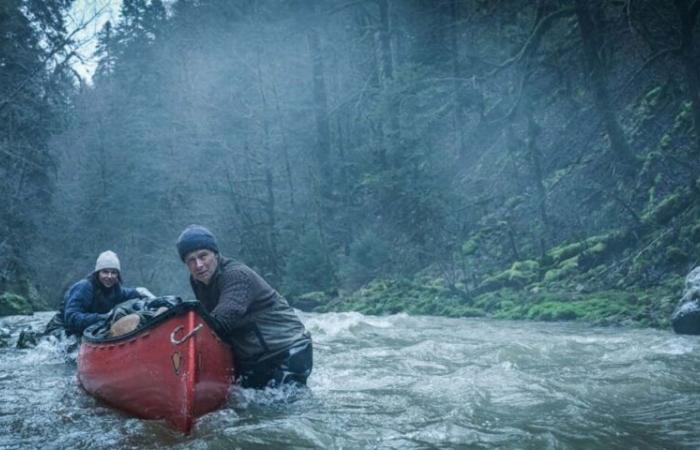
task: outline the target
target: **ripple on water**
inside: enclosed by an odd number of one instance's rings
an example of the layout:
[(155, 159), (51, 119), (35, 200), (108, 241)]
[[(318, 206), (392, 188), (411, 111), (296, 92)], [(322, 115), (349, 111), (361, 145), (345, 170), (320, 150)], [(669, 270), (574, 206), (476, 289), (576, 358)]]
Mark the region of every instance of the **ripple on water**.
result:
[[(588, 328), (579, 324), (555, 324), (407, 316), (369, 317), (358, 313), (302, 314), (314, 338), (314, 371), (309, 381), (309, 389), (299, 393), (285, 389), (259, 391), (233, 388), (227, 407), (199, 419), (192, 436), (182, 436), (159, 421), (140, 421), (100, 404), (80, 389), (76, 382), (74, 358), (56, 342), (43, 342), (35, 349), (0, 348), (0, 448), (181, 448), (417, 448), (700, 448), (700, 357), (697, 353), (698, 338), (671, 335), (664, 331)], [(41, 328), (43, 318), (0, 319), (0, 325), (14, 340), (22, 327)]]

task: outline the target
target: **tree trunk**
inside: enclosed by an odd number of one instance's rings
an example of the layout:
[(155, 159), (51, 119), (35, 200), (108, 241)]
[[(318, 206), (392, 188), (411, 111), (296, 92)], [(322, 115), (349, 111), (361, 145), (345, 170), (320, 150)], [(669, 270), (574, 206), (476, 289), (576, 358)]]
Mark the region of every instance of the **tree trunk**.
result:
[(543, 232), (540, 238), (540, 257), (544, 257), (548, 239), (550, 236), (550, 223), (547, 211), (546, 191), (543, 179), (541, 160), (542, 156), (539, 148), (537, 144), (537, 138), (539, 134), (540, 128), (535, 119), (531, 101), (528, 97), (526, 100), (527, 129), (528, 133), (527, 146), (534, 177), (534, 182), (537, 194), (537, 198), (538, 210), (543, 228)]
[(693, 114), (693, 120), (696, 142), (695, 154), (700, 157), (700, 77), (698, 71), (698, 65), (694, 58), (695, 52), (693, 42), (693, 29), (696, 24), (699, 7), (698, 0), (696, 0), (692, 7), (688, 5), (688, 0), (674, 0), (674, 4), (677, 11), (681, 27), (681, 56), (685, 71), (686, 81)]
[(455, 153), (460, 160), (464, 161), (466, 157), (466, 150), (464, 132), (465, 117), (461, 94), (462, 88), (462, 72), (460, 62), (459, 33), (460, 27), (456, 24), (459, 24), (461, 18), (458, 0), (451, 0), (450, 5), (450, 10), (452, 25), (452, 29), (450, 35), (451, 44), (452, 74), (454, 80), (453, 84), (454, 94), (454, 103), (453, 120)]
[(585, 55), (586, 63), (590, 72), (595, 105), (603, 120), (610, 143), (611, 149), (618, 160), (623, 164), (625, 171), (630, 174), (633, 162), (633, 155), (628, 143), (614, 113), (609, 96), (605, 71), (603, 64), (598, 55), (600, 30), (594, 24), (589, 7), (594, 8), (600, 8), (599, 3), (586, 0), (575, 0), (577, 17)]
[[(332, 175), (330, 161), (330, 131), (327, 102), (327, 93), (325, 81), (324, 64), (318, 31), (313, 25), (307, 28), (307, 39), (312, 66), (312, 91), (314, 106), (314, 111), (317, 134), (317, 142), (315, 154), (315, 160), (318, 171), (319, 185), (321, 197), (328, 199), (332, 194)], [(313, 16), (318, 17), (315, 1), (311, 6)], [(313, 23), (320, 23), (317, 19)]]
[[(260, 59), (258, 56), (257, 63), (258, 85), (261, 103), (261, 114), (260, 121), (263, 127), (263, 153), (265, 181), (265, 198), (263, 202), (267, 228), (264, 233), (267, 238), (266, 244), (268, 267), (272, 273), (275, 281), (281, 280), (281, 269), (279, 266), (280, 257), (278, 253), (275, 203), (273, 170), (272, 169), (274, 157), (272, 153), (270, 141), (270, 129), (268, 107), (263, 77), (263, 72), (261, 66)], [(256, 53), (260, 56), (260, 51)]]
[(384, 123), (384, 134), (386, 138), (382, 144), (380, 161), (383, 163), (383, 167), (386, 167), (387, 163), (386, 147), (393, 147), (398, 146), (400, 140), (399, 127), (399, 107), (398, 96), (391, 89), (394, 78), (394, 70), (393, 57), (391, 45), (391, 33), (390, 10), (389, 0), (378, 0), (380, 19), (379, 27), (376, 36), (377, 43), (376, 47), (378, 54), (378, 60), (380, 71), (380, 81), (387, 103), (387, 108), (388, 122)]

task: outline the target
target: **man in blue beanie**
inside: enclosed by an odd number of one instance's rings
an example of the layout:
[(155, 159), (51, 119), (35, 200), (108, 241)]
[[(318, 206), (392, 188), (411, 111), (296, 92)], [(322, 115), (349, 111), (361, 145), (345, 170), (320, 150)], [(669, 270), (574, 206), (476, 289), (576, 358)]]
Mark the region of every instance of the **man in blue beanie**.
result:
[(237, 377), (243, 387), (259, 388), (287, 383), (305, 384), (312, 369), (312, 344), (310, 335), (286, 300), (259, 275), (246, 265), (220, 255), (216, 238), (207, 228), (199, 225), (190, 225), (180, 235), (176, 243), (178, 253), (190, 272), (190, 283), (196, 298), (212, 316), (217, 333), (233, 347)]

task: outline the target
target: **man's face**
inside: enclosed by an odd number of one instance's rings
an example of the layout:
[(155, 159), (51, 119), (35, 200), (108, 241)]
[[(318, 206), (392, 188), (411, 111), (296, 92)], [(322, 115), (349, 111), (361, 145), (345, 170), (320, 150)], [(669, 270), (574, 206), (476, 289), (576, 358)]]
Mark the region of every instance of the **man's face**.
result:
[(185, 262), (193, 278), (207, 285), (216, 270), (218, 262), (215, 253), (207, 249), (194, 250), (185, 256)]
[(98, 272), (98, 278), (101, 284), (107, 288), (111, 288), (113, 285), (117, 283), (119, 275), (118, 271), (114, 269), (103, 269)]

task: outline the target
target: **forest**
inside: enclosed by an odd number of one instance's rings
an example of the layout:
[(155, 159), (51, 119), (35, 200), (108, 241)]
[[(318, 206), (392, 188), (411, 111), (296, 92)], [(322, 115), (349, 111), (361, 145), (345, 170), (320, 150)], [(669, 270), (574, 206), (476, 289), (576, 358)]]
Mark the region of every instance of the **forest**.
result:
[(86, 58), (80, 54), (73, 0), (3, 0), (0, 11), (0, 315), (58, 308), (65, 288), (91, 271), (97, 254), (109, 248), (120, 255), (125, 283), (146, 286), (156, 294), (190, 296), (187, 271), (174, 249), (177, 236), (187, 224), (202, 224), (216, 233), (223, 254), (241, 260), (259, 272), (297, 308), (308, 311), (358, 311), (368, 314), (409, 314), (544, 320), (578, 320), (595, 324), (665, 327), (682, 292), (684, 276), (700, 262), (700, 47), (697, 22), (700, 0), (431, 0), (121, 0), (118, 19), (104, 23), (94, 37), (96, 70), (89, 80), (75, 70)]

